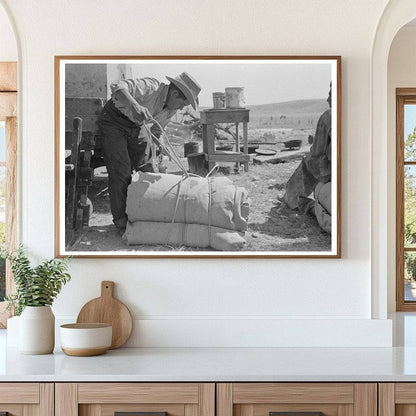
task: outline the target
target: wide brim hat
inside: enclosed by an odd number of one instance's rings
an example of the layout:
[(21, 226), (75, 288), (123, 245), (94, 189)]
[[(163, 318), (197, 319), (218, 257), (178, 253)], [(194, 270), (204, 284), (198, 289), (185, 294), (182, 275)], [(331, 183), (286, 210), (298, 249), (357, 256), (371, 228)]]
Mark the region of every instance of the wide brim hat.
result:
[(184, 72), (174, 78), (167, 76), (165, 77), (172, 83), (183, 93), (187, 100), (192, 106), (196, 111), (198, 106), (199, 101), (198, 100), (198, 96), (201, 90), (200, 86), (193, 77), (186, 72)]

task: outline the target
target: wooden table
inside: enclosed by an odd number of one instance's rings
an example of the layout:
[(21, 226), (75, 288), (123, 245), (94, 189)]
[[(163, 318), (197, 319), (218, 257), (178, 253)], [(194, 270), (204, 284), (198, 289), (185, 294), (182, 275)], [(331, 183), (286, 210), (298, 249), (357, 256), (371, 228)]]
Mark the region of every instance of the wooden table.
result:
[[(203, 129), (202, 133), (203, 141), (203, 150), (210, 171), (217, 162), (232, 162), (243, 163), (245, 171), (248, 171), (249, 158), (248, 149), (248, 134), (249, 110), (244, 108), (237, 108), (235, 109), (213, 109), (201, 110), (200, 115), (201, 122)], [(217, 151), (215, 147), (215, 123), (235, 123), (236, 129), (236, 146), (235, 151)], [(239, 123), (243, 123), (243, 152), (240, 152)]]

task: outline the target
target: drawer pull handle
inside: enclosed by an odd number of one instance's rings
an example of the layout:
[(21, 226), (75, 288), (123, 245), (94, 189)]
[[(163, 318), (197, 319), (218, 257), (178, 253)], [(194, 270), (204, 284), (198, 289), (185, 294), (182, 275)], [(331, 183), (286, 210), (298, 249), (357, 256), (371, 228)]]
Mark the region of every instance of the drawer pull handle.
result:
[(288, 412), (269, 412), (269, 416), (324, 416), (322, 412), (313, 412), (315, 411), (307, 412), (299, 412), (295, 411), (291, 412), (290, 411)]
[(140, 412), (116, 412), (115, 411), (114, 416), (167, 416), (167, 412), (142, 412), (138, 411)]

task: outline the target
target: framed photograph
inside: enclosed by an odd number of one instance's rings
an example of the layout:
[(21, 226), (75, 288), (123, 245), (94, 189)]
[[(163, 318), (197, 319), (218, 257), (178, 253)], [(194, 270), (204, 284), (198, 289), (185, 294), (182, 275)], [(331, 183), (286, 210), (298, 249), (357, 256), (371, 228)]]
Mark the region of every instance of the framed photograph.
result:
[(55, 256), (104, 257), (216, 257), (251, 258), (298, 257), (339, 258), (341, 254), (341, 184), (341, 58), (336, 56), (163, 56), (123, 57), (115, 56), (56, 56), (55, 60), (56, 206), (55, 214)]

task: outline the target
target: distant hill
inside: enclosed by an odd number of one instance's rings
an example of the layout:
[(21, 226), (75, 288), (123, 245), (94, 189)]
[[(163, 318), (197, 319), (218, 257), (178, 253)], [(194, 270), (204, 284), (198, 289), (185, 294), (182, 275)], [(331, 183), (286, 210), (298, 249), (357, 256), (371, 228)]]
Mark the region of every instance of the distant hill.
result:
[[(296, 100), (284, 102), (258, 105), (247, 106), (250, 111), (250, 119), (249, 128), (282, 128), (303, 129), (314, 130), (321, 114), (330, 108), (326, 99), (306, 99), (304, 100)], [(192, 114), (197, 119), (199, 114), (188, 106), (185, 111)], [(175, 121), (182, 121), (182, 114), (179, 112), (173, 119)], [(200, 110), (208, 109), (201, 106)]]
[(271, 114), (278, 115), (305, 114), (320, 114), (327, 110), (329, 107), (326, 99), (310, 99), (308, 100), (298, 100), (278, 103), (266, 104), (251, 106), (247, 106), (252, 112), (258, 114), (263, 113), (264, 115)]
[(304, 129), (311, 129), (315, 128), (318, 119), (322, 113), (329, 109), (326, 99), (311, 99), (307, 100), (297, 100), (285, 102), (251, 106), (247, 106), (250, 110), (250, 120), (251, 126), (259, 128), (277, 128), (286, 127)]

